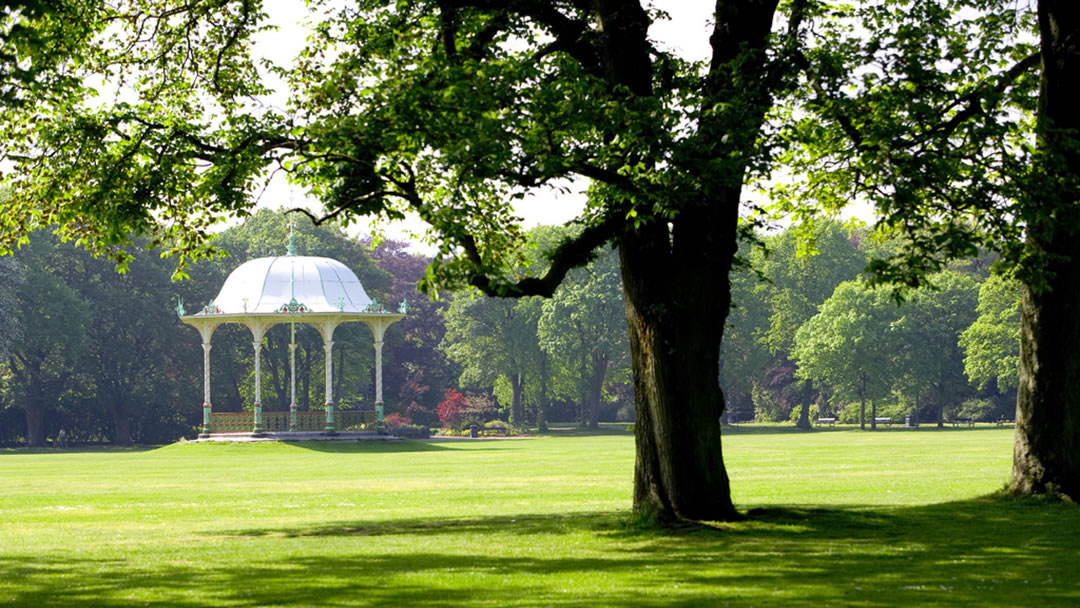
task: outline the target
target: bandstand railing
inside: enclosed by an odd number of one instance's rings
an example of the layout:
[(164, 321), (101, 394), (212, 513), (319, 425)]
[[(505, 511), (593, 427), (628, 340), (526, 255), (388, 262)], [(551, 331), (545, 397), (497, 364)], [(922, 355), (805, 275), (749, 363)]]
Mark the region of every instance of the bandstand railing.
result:
[[(212, 412), (210, 416), (211, 433), (236, 433), (251, 432), (254, 426), (254, 412)], [(377, 417), (376, 411), (366, 410), (335, 410), (334, 415), (335, 427), (337, 431), (376, 431)], [(305, 411), (296, 413), (296, 432), (320, 432), (326, 428), (326, 411)], [(262, 431), (267, 432), (289, 432), (290, 412), (263, 412), (262, 414)]]

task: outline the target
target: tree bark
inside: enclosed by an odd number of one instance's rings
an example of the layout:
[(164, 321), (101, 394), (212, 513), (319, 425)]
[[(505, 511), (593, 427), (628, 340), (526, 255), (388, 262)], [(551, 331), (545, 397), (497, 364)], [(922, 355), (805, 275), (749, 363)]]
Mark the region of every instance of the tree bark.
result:
[(27, 430), (27, 441), (29, 446), (36, 447), (43, 447), (45, 442), (44, 419), (44, 406), (38, 396), (31, 396), (23, 405)]
[(1048, 186), (1035, 194), (1028, 233), (1028, 249), (1042, 256), (1042, 285), (1035, 279), (1025, 285), (1021, 309), (1021, 348), (1012, 477), (1009, 488), (1012, 495), (1061, 494), (1080, 501), (1080, 376), (1080, 228), (1080, 140), (1080, 114), (1075, 112), (1074, 82), (1080, 77), (1080, 5), (1070, 0), (1039, 0), (1038, 12), (1041, 37), (1042, 66), (1038, 120), (1038, 167), (1045, 175)]
[[(41, 386), (39, 376), (27, 366), (22, 373), (19, 366), (14, 357), (9, 357), (9, 368), (11, 372), (27, 389), (25, 400), (22, 404), (26, 425), (26, 439), (29, 446), (40, 447), (44, 445), (44, 400), (37, 388)], [(23, 359), (24, 366), (27, 360)]]
[(524, 376), (520, 371), (510, 378), (512, 391), (512, 399), (510, 417), (510, 424), (514, 426), (524, 426), (525, 422), (524, 417), (524, 412), (522, 404), (522, 399), (524, 387)]
[(603, 387), (607, 369), (607, 357), (599, 353), (593, 353), (591, 359), (591, 376), (589, 382), (588, 405), (588, 428), (594, 430), (598, 430), (599, 414), (599, 409), (603, 394)]
[(109, 407), (113, 420), (114, 433), (113, 442), (118, 445), (131, 445), (130, 420), (127, 410), (122, 401), (114, 398)]
[(865, 413), (866, 401), (865, 397), (866, 391), (866, 373), (860, 373), (860, 379), (861, 381), (859, 393), (860, 403), (860, 408), (859, 421), (861, 430), (865, 430)]
[[(777, 0), (743, 1), (716, 0), (714, 29), (710, 37), (713, 54), (704, 88), (703, 115), (682, 163), (698, 179), (684, 191), (672, 190), (677, 215), (647, 218), (638, 226), (629, 225), (617, 236), (630, 339), (636, 405), (634, 509), (662, 520), (728, 520), (739, 518), (730, 497), (729, 481), (722, 459), (720, 418), (725, 406), (719, 383), (719, 351), (731, 299), (728, 276), (738, 243), (738, 206), (747, 163), (771, 103), (765, 76), (766, 49)], [(603, 30), (601, 59), (607, 79), (620, 84), (640, 98), (651, 97), (653, 68), (647, 36), (649, 18), (637, 2), (594, 0)], [(654, 159), (629, 159), (650, 164)]]
[[(680, 229), (670, 236), (665, 225), (652, 225), (621, 237), (620, 251), (634, 378), (636, 413), (636, 454), (634, 496), (634, 510), (654, 514), (660, 519), (729, 520), (738, 516), (730, 498), (729, 481), (722, 459), (720, 418), (725, 407), (718, 380), (719, 347), (730, 300), (730, 286), (726, 280), (704, 282), (689, 280), (698, 264), (714, 262), (714, 275), (726, 277), (736, 246), (733, 238), (730, 247), (701, 247), (690, 261), (669, 245), (672, 235), (678, 242)], [(700, 244), (724, 237), (713, 235)]]
[(812, 381), (806, 379), (804, 387), (803, 402), (798, 421), (797, 420), (796, 427), (804, 430), (808, 430), (812, 427), (809, 420), (810, 396), (813, 394), (812, 389)]

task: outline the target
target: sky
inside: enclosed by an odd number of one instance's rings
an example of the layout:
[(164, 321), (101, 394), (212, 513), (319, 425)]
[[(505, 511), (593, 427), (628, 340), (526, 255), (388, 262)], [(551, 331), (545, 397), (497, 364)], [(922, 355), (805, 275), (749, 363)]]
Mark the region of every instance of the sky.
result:
[[(656, 0), (653, 5), (669, 14), (671, 20), (654, 22), (649, 35), (658, 45), (674, 51), (689, 60), (705, 60), (711, 55), (708, 39), (715, 0)], [(276, 32), (264, 34), (256, 42), (255, 52), (279, 65), (290, 65), (293, 58), (304, 45), (308, 30), (304, 25), (308, 15), (303, 3), (296, 0), (285, 1), (275, 0), (266, 3), (264, 7), (269, 16), (268, 22), (278, 28)], [(551, 188), (529, 196), (515, 205), (515, 212), (521, 217), (526, 228), (538, 225), (563, 224), (577, 216), (584, 207), (586, 180), (565, 184), (570, 192), (561, 192)], [(307, 197), (303, 189), (289, 185), (281, 173), (273, 177), (260, 198), (259, 206), (274, 209), (302, 206), (316, 212), (321, 208), (318, 202)], [(402, 222), (397, 222), (384, 228), (386, 236), (400, 240), (411, 240), (410, 235), (423, 233), (426, 226), (419, 218), (414, 217)], [(349, 233), (356, 235), (365, 235), (371, 231), (370, 225), (363, 221), (350, 228)], [(283, 107), (284, 96), (270, 102)], [(418, 244), (413, 249), (422, 250), (428, 249)]]

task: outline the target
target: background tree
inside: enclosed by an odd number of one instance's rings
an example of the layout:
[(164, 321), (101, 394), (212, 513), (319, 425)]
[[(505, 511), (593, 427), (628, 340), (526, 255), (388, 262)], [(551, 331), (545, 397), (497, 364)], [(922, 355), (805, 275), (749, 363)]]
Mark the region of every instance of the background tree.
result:
[(91, 258), (83, 252), (71, 250), (63, 265), (52, 270), (54, 276), (73, 288), (90, 315), (84, 319), (86, 339), (79, 367), (90, 385), (82, 396), (80, 408), (93, 407), (104, 414), (103, 435), (118, 444), (170, 442), (190, 430), (191, 405), (198, 402), (197, 371), (200, 359), (193, 349), (181, 349), (187, 329), (177, 323), (172, 306), (171, 264), (146, 251), (133, 251), (128, 271), (121, 275), (105, 260)]
[(743, 242), (740, 247), (739, 258), (743, 264), (732, 270), (730, 278), (732, 297), (732, 306), (726, 322), (725, 335), (720, 354), (720, 383), (725, 394), (726, 408), (725, 418), (730, 421), (750, 420), (755, 417), (755, 404), (753, 398), (754, 383), (760, 380), (775, 360), (765, 345), (763, 337), (769, 326), (768, 289), (762, 282), (766, 280), (759, 274), (760, 268), (753, 262), (758, 259), (751, 257), (751, 243)]
[[(409, 252), (407, 243), (388, 239), (381, 241), (372, 249), (370, 256), (380, 269), (390, 273), (393, 278), (388, 297), (390, 302), (409, 301), (408, 317), (392, 326), (384, 349), (389, 355), (383, 355), (395, 364), (384, 369), (384, 382), (386, 386), (401, 387), (404, 392), (399, 395), (397, 408), (418, 423), (423, 424), (417, 416), (434, 423), (435, 406), (447, 388), (456, 386), (462, 370), (457, 364), (447, 358), (444, 351), (438, 348), (446, 332), (443, 316), (449, 304), (449, 298), (434, 300), (418, 292), (418, 286), (432, 260), (428, 257)], [(371, 240), (361, 239), (362, 243), (370, 245)], [(412, 414), (404, 411), (413, 406)]]
[(855, 278), (864, 270), (868, 259), (858, 248), (858, 233), (834, 220), (807, 221), (790, 227), (779, 235), (765, 239), (764, 250), (757, 250), (755, 265), (769, 282), (761, 287), (768, 301), (769, 319), (767, 328), (760, 338), (775, 360), (767, 374), (770, 390), (779, 397), (785, 393), (802, 404), (797, 425), (809, 429), (809, 404), (816, 397), (810, 380), (805, 377), (800, 385), (794, 385), (797, 376), (796, 367), (791, 360), (797, 329), (819, 312), (819, 307), (831, 296), (838, 285)]
[(89, 307), (74, 288), (67, 285), (54, 270), (70, 262), (66, 257), (77, 253), (69, 246), (56, 247), (55, 243), (45, 235), (36, 235), (35, 241), (21, 249), (19, 259), (25, 269), (25, 278), (16, 294), (19, 323), (22, 327), (32, 327), (9, 350), (7, 366), (11, 375), (12, 403), (24, 411), (27, 442), (34, 447), (44, 445), (47, 431), (51, 434), (57, 432), (62, 421), (58, 415), (46, 429), (48, 413), (59, 414), (59, 409), (70, 405), (71, 398), (80, 391), (83, 376), (72, 371), (79, 369), (78, 363), (87, 344), (86, 328), (91, 318)]
[(960, 335), (959, 344), (964, 352), (964, 370), (971, 382), (983, 388), (992, 383), (1000, 390), (1015, 389), (1018, 385), (1018, 372), (1020, 337), (1020, 286), (1014, 281), (995, 274), (990, 276), (979, 288), (976, 320)]
[(958, 273), (946, 271), (927, 278), (927, 287), (912, 293), (900, 308), (901, 317), (894, 325), (894, 344), (898, 354), (895, 387), (915, 395), (916, 404), (922, 394), (929, 398), (921, 403), (933, 406), (938, 427), (944, 426), (946, 407), (959, 404), (972, 391), (963, 370), (963, 358), (958, 341), (961, 334), (974, 320), (978, 287), (972, 278)]
[(451, 303), (445, 314), (446, 332), (442, 346), (448, 358), (462, 365), (461, 385), (478, 385), (490, 390), (501, 376), (511, 387), (511, 399), (509, 404), (509, 422), (519, 427), (525, 424), (523, 400), (526, 382), (537, 382), (542, 352), (537, 339), (537, 323), (540, 311), (540, 302), (533, 298), (511, 299), (493, 298), (472, 292), (459, 294)]
[(573, 370), (584, 417), (582, 421), (592, 429), (598, 428), (600, 409), (606, 382), (621, 370), (627, 370), (629, 366), (629, 353), (625, 325), (625, 305), (622, 297), (617, 251), (605, 250), (590, 264), (569, 274), (552, 298), (543, 302), (543, 311), (538, 323), (538, 335), (541, 347), (550, 355), (563, 360), (563, 367)]
[(858, 400), (860, 404), (859, 427), (865, 429), (866, 420), (865, 409), (867, 400), (871, 403), (870, 427), (876, 428), (876, 401), (888, 395), (892, 387), (890, 381), (895, 363), (895, 324), (899, 317), (897, 307), (886, 291), (870, 289), (861, 280), (841, 283), (822, 305), (819, 313), (802, 325), (796, 333), (793, 355), (799, 366), (798, 376), (828, 383), (837, 398), (848, 400)]

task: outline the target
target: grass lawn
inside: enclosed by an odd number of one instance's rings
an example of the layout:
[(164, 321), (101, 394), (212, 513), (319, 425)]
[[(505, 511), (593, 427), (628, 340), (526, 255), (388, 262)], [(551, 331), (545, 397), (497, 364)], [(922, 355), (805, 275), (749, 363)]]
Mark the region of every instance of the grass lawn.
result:
[(1076, 505), (980, 498), (1002, 487), (1010, 469), (1012, 428), (888, 430), (873, 433), (842, 429), (798, 433), (775, 427), (742, 426), (725, 435), (725, 452), (737, 504), (755, 516), (745, 522), (669, 532), (643, 528), (630, 519), (633, 438), (623, 432), (591, 436), (569, 433), (526, 440), (339, 444), (176, 445), (146, 450), (0, 451), (0, 605), (39, 606), (335, 606), (358, 605), (445, 606), (847, 606), (1080, 606), (1080, 509)]

